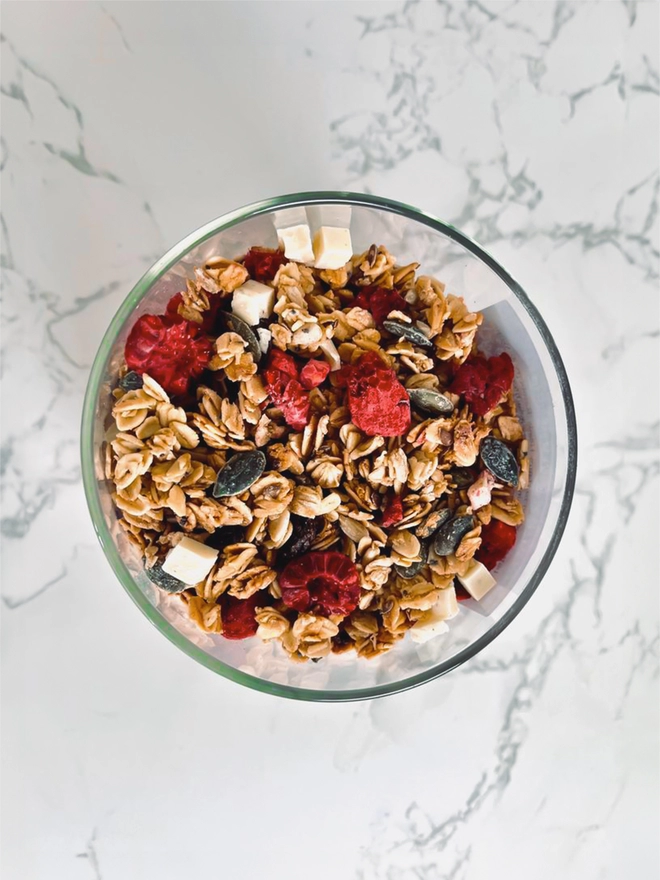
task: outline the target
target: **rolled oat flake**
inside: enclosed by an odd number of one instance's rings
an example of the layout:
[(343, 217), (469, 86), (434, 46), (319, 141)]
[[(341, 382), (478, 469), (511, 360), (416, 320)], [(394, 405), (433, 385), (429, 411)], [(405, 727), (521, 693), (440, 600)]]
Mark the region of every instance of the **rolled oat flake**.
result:
[(415, 535), (422, 540), (430, 537), (445, 523), (451, 518), (451, 512), (447, 507), (433, 512), (419, 525), (415, 531)]
[(454, 552), (467, 532), (471, 531), (474, 527), (474, 518), (468, 515), (466, 516), (459, 516), (454, 518), (443, 525), (436, 534), (433, 545), (433, 549), (438, 556), (447, 556)]
[(411, 579), (417, 575), (427, 562), (428, 554), (428, 545), (424, 542), (420, 542), (420, 560), (413, 562), (409, 567), (404, 567), (397, 564), (393, 565), (394, 569), (399, 576), (405, 579)]
[(165, 572), (162, 568), (161, 562), (156, 562), (150, 569), (146, 569), (147, 577), (160, 588), (169, 593), (179, 593), (185, 590), (187, 586), (183, 581)]
[(412, 405), (416, 409), (428, 414), (435, 415), (447, 415), (453, 412), (454, 406), (450, 399), (444, 395), (431, 389), (419, 388), (406, 389)]
[(241, 318), (233, 314), (225, 312), (220, 312), (222, 320), (229, 330), (238, 334), (246, 343), (249, 351), (256, 364), (261, 359), (262, 353), (258, 338), (250, 326)]
[(213, 489), (213, 497), (217, 498), (238, 495), (250, 487), (262, 474), (266, 466), (266, 458), (263, 452), (258, 449), (246, 452), (241, 452), (231, 457), (218, 473)]
[(513, 486), (518, 485), (519, 469), (515, 456), (506, 444), (496, 438), (488, 436), (481, 442), (480, 455), (483, 463), (498, 481)]
[(407, 340), (415, 344), (426, 347), (431, 347), (433, 343), (424, 333), (413, 325), (393, 320), (385, 320), (382, 325), (384, 329), (393, 335)]

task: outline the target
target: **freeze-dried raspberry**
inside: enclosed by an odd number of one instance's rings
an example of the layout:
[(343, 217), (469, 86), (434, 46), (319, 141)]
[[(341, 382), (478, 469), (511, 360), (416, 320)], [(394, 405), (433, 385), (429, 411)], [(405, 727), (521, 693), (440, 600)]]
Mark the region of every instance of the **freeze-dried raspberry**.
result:
[(278, 270), (286, 261), (283, 251), (259, 247), (253, 247), (247, 253), (243, 261), (245, 267), (252, 278), (262, 283), (270, 281), (274, 278)]
[(493, 518), (490, 523), (482, 527), (481, 538), (481, 544), (475, 556), (488, 570), (492, 570), (508, 553), (514, 545), (516, 540), (516, 528)]
[(409, 397), (405, 389), (398, 380), (393, 370), (373, 351), (367, 351), (351, 368), (346, 377), (349, 409), (353, 423), (368, 436), (399, 436), (407, 430), (411, 421)]
[(310, 390), (320, 385), (327, 377), (330, 371), (330, 365), (327, 361), (321, 360), (313, 359), (308, 361), (302, 369), (300, 375), (300, 381), (303, 387)]
[(360, 575), (355, 565), (345, 554), (335, 551), (318, 552), (314, 551), (295, 559), (286, 566), (279, 577), (279, 582), (282, 594), (282, 600), (286, 606), (299, 611), (314, 610), (326, 615), (335, 614), (347, 615), (357, 607), (360, 591)]
[(200, 334), (200, 329), (196, 324), (182, 319), (174, 320), (165, 316), (151, 315), (147, 314), (140, 317), (130, 332), (125, 346), (125, 358), (128, 369), (141, 373), (147, 372), (151, 376), (171, 395), (182, 395), (187, 392), (191, 379), (200, 375), (207, 366), (211, 350), (211, 339)]
[(512, 360), (507, 353), (503, 353), (498, 356), (492, 357), (487, 360), (480, 356), (474, 356), (461, 365), (456, 372), (449, 390), (453, 393), (463, 395), (465, 400), (476, 414), (483, 416), (497, 405), (503, 396), (511, 387), (514, 376), (514, 370)]
[(287, 423), (295, 430), (301, 430), (308, 424), (310, 405), (309, 396), (298, 380), (298, 369), (293, 357), (277, 348), (273, 348), (270, 353), (268, 363), (263, 372), (267, 390), (274, 404), (281, 409)]
[(390, 312), (397, 310), (398, 311), (407, 312), (407, 305), (405, 301), (396, 290), (379, 287), (374, 285), (370, 285), (362, 289), (354, 301), (354, 305), (365, 309), (371, 313), (374, 318), (375, 323), (379, 325), (385, 320)]
[[(211, 335), (215, 335), (216, 327), (217, 314), (220, 310), (222, 305), (222, 299), (220, 295), (207, 292), (209, 303), (209, 309), (202, 313), (203, 320), (199, 325), (201, 332)], [(178, 312), (179, 305), (182, 303), (182, 294), (177, 292), (169, 301), (167, 305), (165, 315), (175, 321), (184, 320)]]
[(381, 523), (383, 527), (388, 528), (393, 526), (400, 522), (403, 518), (403, 511), (402, 500), (400, 496), (394, 495), (386, 504), (382, 512)]
[(237, 640), (248, 638), (256, 634), (258, 626), (255, 616), (255, 607), (270, 603), (264, 591), (253, 594), (250, 598), (240, 599), (224, 593), (218, 601), (221, 607), (222, 629), (222, 634), (226, 639)]

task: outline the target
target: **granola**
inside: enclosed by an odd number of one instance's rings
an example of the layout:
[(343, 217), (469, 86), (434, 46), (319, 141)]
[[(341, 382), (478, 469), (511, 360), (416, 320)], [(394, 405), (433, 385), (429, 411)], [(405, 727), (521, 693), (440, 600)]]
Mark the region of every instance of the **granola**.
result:
[(241, 261), (216, 257), (195, 268), (184, 289), (172, 298), (164, 315), (141, 316), (129, 336), (102, 458), (122, 530), (143, 555), (146, 572), (157, 587), (180, 596), (192, 621), (212, 636), (278, 641), (291, 660), (315, 660), (351, 649), (367, 659), (388, 651), (409, 632), (418, 643), (447, 630), (446, 622), (458, 612), (457, 599), (481, 598), (494, 581), (489, 572), (512, 546), (525, 512), (518, 493), (529, 485), (529, 450), (512, 392), (513, 366), (507, 353), (486, 360), (477, 349), (482, 316), (431, 276), (417, 275), (418, 263), (400, 266), (384, 246), (374, 245), (337, 266), (327, 254), (320, 269), (288, 258), (284, 252), (253, 247)]

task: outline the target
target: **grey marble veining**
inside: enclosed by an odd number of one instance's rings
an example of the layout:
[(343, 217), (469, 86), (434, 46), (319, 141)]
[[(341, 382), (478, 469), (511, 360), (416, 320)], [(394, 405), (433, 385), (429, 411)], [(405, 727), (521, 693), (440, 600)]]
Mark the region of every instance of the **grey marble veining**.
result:
[[(363, 880), (470, 880), (561, 876), (570, 880), (656, 876), (659, 630), (657, 545), (660, 426), (658, 411), (658, 106), (658, 4), (651, 2), (457, 2), (145, 3), (4, 3), (2, 25), (2, 441), (0, 446), (4, 729), (3, 875), (12, 880), (177, 880), (183, 876), (283, 877), (298, 873)], [(545, 317), (566, 362), (576, 400), (581, 446), (577, 493), (567, 531), (546, 579), (518, 619), (482, 654), (444, 679), (381, 702), (341, 706), (299, 705), (267, 698), (216, 679), (169, 646), (127, 601), (102, 557), (82, 497), (78, 448), (80, 410), (87, 374), (103, 332), (122, 298), (155, 258), (193, 228), (224, 211), (268, 195), (317, 188), (372, 192), (420, 206), (474, 235), (520, 281)]]

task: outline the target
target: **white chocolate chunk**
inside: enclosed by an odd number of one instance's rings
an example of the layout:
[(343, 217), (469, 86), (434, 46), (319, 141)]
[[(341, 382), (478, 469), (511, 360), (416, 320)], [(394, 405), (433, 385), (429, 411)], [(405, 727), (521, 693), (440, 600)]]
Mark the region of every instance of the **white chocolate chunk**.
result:
[(275, 292), (272, 287), (250, 279), (234, 291), (231, 304), (232, 312), (251, 326), (257, 325), (261, 319), (270, 317), (274, 308)]
[(436, 612), (443, 620), (449, 620), (459, 614), (459, 607), (454, 586), (452, 585), (440, 591), (440, 595), (437, 601), (434, 605), (431, 610)]
[(281, 229), (277, 228), (278, 239), (281, 245), (284, 249), (284, 254), (287, 259), (305, 263), (312, 263), (314, 260), (314, 251), (312, 246), (311, 233), (308, 225), (302, 224)]
[(258, 340), (260, 348), (263, 354), (267, 353), (272, 337), (271, 331), (265, 328), (257, 328), (256, 333)]
[(314, 237), (313, 246), (315, 261), (315, 267), (321, 269), (339, 269), (346, 264), (353, 254), (350, 232), (348, 228), (321, 226), (317, 231)]
[(341, 359), (332, 339), (325, 338), (320, 344), (319, 347), (328, 362), (330, 363), (331, 371), (335, 371), (340, 369), (342, 365)]
[(213, 566), (218, 556), (218, 551), (186, 536), (169, 552), (162, 566), (163, 571), (189, 585), (195, 585), (204, 580)]
[(460, 612), (453, 583), (450, 587), (441, 590), (439, 600), (418, 619), (411, 629), (411, 639), (417, 643), (424, 643), (435, 637), (449, 631), (446, 621), (456, 616)]
[(433, 608), (424, 613), (421, 618), (417, 621), (410, 630), (411, 638), (415, 643), (422, 644), (429, 641), (437, 636), (448, 632), (449, 628), (444, 620), (434, 613)]
[(475, 600), (479, 601), (489, 592), (496, 583), (496, 580), (484, 565), (476, 560), (472, 559), (468, 568), (464, 575), (457, 575), (459, 581)]

